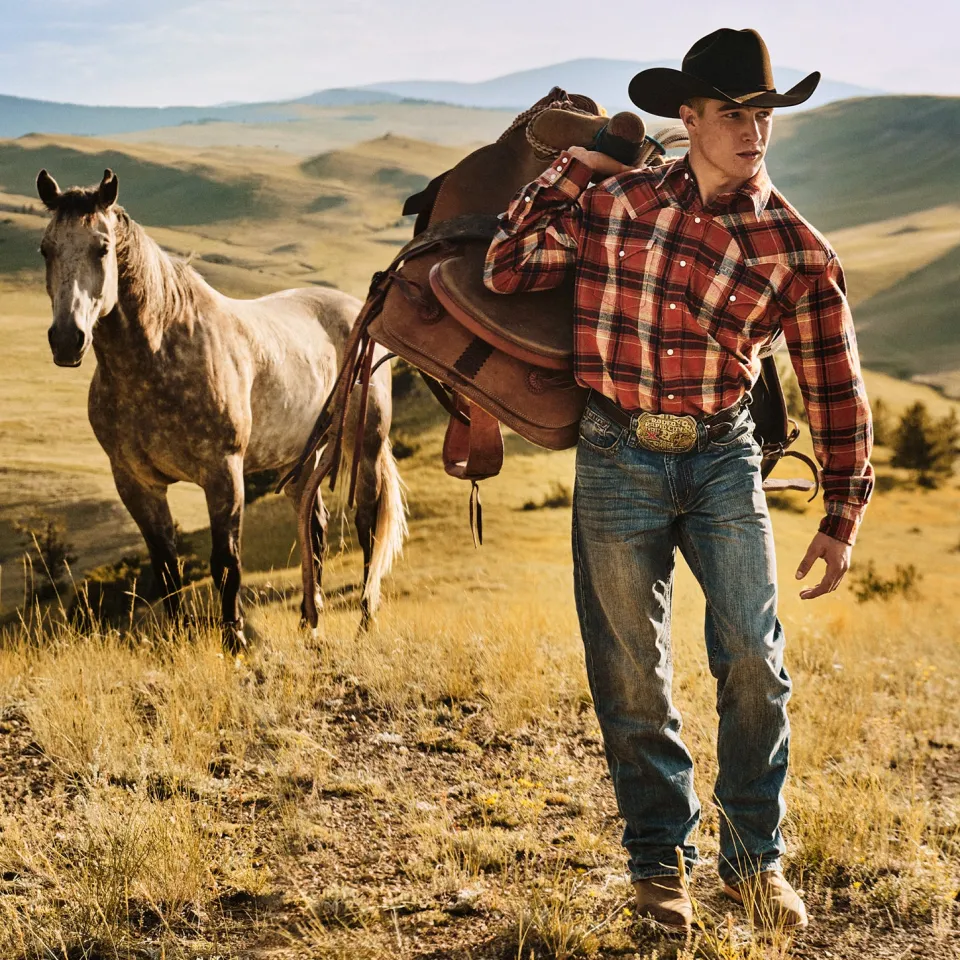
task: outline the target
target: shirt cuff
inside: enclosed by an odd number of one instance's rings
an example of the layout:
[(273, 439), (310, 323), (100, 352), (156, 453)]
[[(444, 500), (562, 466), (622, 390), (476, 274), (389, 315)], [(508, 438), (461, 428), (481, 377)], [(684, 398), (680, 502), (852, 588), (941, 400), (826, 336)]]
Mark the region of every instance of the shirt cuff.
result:
[(572, 156), (565, 151), (538, 178), (537, 183), (545, 187), (553, 187), (571, 199), (576, 199), (588, 187), (594, 172), (590, 166)]
[(862, 512), (851, 512), (848, 507), (844, 513), (834, 513), (828, 512), (819, 524), (819, 531), (835, 539), (850, 545), (854, 545), (862, 517)]

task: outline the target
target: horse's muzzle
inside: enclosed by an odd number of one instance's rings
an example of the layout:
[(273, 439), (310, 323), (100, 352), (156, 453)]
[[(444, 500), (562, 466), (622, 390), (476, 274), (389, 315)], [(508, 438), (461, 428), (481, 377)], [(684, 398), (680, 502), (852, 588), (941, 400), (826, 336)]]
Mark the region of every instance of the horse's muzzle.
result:
[(87, 333), (78, 326), (66, 333), (57, 330), (55, 325), (48, 328), (48, 339), (55, 365), (63, 367), (76, 367), (80, 366), (88, 345)]

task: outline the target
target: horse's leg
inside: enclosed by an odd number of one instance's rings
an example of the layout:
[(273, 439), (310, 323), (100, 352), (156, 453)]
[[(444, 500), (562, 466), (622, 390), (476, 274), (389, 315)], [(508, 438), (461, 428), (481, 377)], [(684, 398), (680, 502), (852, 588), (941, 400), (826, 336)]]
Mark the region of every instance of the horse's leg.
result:
[(363, 557), (363, 580), (361, 598), (361, 617), (360, 630), (367, 630), (378, 605), (379, 596), (372, 604), (367, 589), (369, 581), (379, 509), (378, 485), (375, 470), (371, 470), (369, 460), (361, 464), (357, 482), (355, 524)]
[(212, 577), (221, 597), (223, 643), (232, 651), (246, 645), (239, 596), (241, 581), (241, 533), (244, 502), (243, 458), (238, 454), (227, 457), (215, 470), (208, 474), (203, 484), (210, 520), (212, 547), (210, 562)]
[(175, 619), (180, 615), (182, 599), (181, 590), (182, 584), (177, 557), (174, 522), (168, 505), (166, 485), (148, 486), (118, 465), (113, 464), (112, 468), (118, 495), (139, 528), (147, 547), (154, 575), (168, 615)]
[[(327, 528), (329, 512), (323, 503), (321, 495), (318, 490), (313, 508), (311, 520), (311, 544), (314, 561), (315, 585), (315, 602), (317, 611), (322, 609), (323, 601), (321, 588), (323, 565), (327, 541)], [(305, 471), (297, 485), (288, 485), (285, 489), (293, 504), (294, 509), (297, 513), (304, 488), (311, 477), (309, 471)], [(301, 604), (301, 627), (307, 623), (305, 603), (302, 599)]]

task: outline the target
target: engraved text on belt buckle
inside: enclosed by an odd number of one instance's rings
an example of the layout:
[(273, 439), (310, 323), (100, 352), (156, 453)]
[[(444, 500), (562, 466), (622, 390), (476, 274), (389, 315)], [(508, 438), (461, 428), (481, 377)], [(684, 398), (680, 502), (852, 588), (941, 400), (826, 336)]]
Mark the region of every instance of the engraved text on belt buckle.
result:
[(642, 446), (655, 452), (672, 453), (684, 453), (693, 449), (697, 441), (697, 428), (696, 421), (691, 415), (677, 416), (669, 414), (656, 414), (644, 413), (639, 416), (636, 428), (637, 439)]

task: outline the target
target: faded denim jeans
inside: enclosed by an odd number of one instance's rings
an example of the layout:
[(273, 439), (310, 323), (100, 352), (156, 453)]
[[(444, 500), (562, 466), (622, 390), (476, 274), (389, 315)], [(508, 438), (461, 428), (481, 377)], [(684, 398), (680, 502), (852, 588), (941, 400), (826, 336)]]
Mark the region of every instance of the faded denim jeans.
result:
[(678, 872), (676, 846), (681, 848), (688, 873), (698, 858), (691, 836), (700, 819), (700, 805), (694, 790), (692, 757), (681, 739), (681, 717), (671, 701), (673, 666), (670, 632), (676, 546), (692, 570), (706, 598), (705, 637), (708, 664), (717, 686), (719, 774), (713, 790), (720, 812), (720, 876), (729, 882), (778, 866), (784, 847), (780, 826), (785, 810), (782, 791), (788, 765), (789, 727), (786, 708), (792, 685), (783, 664), (784, 633), (777, 615), (777, 578), (772, 530), (760, 476), (760, 452), (748, 406), (743, 408), (729, 432), (710, 442), (699, 423), (697, 446), (687, 454), (660, 454), (639, 447), (633, 431), (613, 422), (590, 403), (581, 420), (573, 510), (573, 546), (576, 599), (590, 685), (619, 809), (626, 823), (623, 839), (633, 880)]

